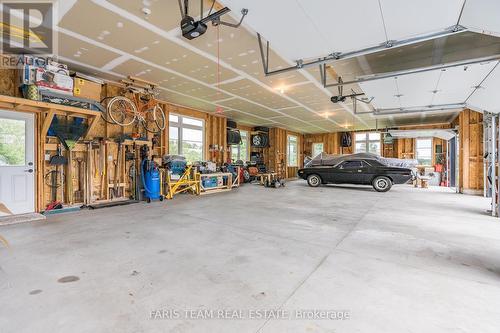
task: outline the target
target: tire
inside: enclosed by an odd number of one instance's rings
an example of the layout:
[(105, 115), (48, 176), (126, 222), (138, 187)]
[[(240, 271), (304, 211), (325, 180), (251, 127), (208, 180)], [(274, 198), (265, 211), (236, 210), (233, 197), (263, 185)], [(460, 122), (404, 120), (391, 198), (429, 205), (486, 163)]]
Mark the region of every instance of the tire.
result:
[(373, 188), (378, 192), (386, 192), (390, 190), (392, 186), (392, 181), (387, 177), (383, 176), (379, 176), (375, 178), (372, 183)]
[(321, 177), (319, 175), (315, 174), (312, 174), (307, 177), (307, 182), (309, 186), (314, 187), (319, 187), (322, 183)]
[(269, 146), (269, 137), (267, 133), (263, 133), (262, 136), (262, 141), (263, 139), (262, 146), (264, 148)]
[(263, 143), (263, 140), (262, 135), (258, 134), (254, 135), (253, 135), (251, 139), (251, 146), (254, 147), (258, 147), (256, 148), (262, 147)]
[(244, 169), (246, 170), (243, 170), (243, 174), (244, 182), (249, 182), (251, 177), (248, 171), (249, 170)]
[[(102, 119), (107, 123), (111, 124), (115, 124), (113, 121), (108, 119), (109, 117), (107, 110), (107, 106), (101, 113), (101, 119)], [(100, 104), (103, 105), (108, 105), (108, 101), (112, 99), (114, 97), (106, 97), (100, 101)]]
[(160, 106), (156, 105), (153, 108), (146, 111), (146, 115), (144, 120), (143, 125), (146, 130), (151, 133), (158, 133), (165, 129), (166, 125), (166, 118), (164, 112)]
[(261, 148), (265, 148), (269, 146), (269, 138), (267, 134), (268, 133), (258, 133), (260, 134), (256, 134), (251, 137), (251, 145), (252, 147)]
[(228, 129), (227, 132), (227, 143), (230, 145), (239, 145), (241, 142), (241, 135), (239, 130), (234, 130)]
[(165, 129), (166, 127), (166, 117), (164, 112), (162, 108), (158, 105), (156, 105), (153, 110), (156, 124), (160, 130), (161, 131)]
[(137, 117), (137, 109), (134, 103), (129, 99), (125, 97), (121, 96), (116, 96), (111, 98), (106, 108), (106, 118), (116, 124), (122, 126), (127, 126), (133, 124)]

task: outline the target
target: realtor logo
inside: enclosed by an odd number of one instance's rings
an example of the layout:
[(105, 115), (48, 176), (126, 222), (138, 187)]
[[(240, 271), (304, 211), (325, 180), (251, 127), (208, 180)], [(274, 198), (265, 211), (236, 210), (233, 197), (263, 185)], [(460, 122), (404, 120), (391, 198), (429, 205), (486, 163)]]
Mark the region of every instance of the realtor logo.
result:
[(1, 24), (2, 32), (2, 53), (17, 54), (54, 54), (54, 43), (55, 39), (53, 26), (54, 12), (54, 7), (52, 2), (28, 2), (30, 1), (16, 2), (12, 1), (10, 2), (1, 2), (2, 12), (2, 20)]

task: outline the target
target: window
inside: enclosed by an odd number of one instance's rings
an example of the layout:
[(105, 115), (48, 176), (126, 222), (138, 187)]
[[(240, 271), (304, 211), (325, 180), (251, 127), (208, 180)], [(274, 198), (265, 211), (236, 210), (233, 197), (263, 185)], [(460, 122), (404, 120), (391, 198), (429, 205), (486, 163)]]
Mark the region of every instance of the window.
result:
[(240, 130), (241, 139), (241, 143), (238, 145), (231, 145), (231, 159), (234, 161), (240, 160), (245, 161), (249, 159), (248, 140), (248, 133), (249, 132)]
[(343, 162), (340, 166), (340, 169), (356, 169), (361, 168), (365, 166), (363, 162), (364, 161), (357, 160), (359, 161), (347, 161)]
[(428, 138), (424, 139), (416, 139), (416, 158), (418, 161), (419, 165), (423, 165), (430, 166), (432, 163), (432, 140), (431, 138)]
[(188, 162), (204, 160), (204, 153), (203, 149), (204, 143), (204, 124), (203, 120), (170, 114), (169, 117), (169, 154), (183, 155)]
[(355, 133), (355, 153), (371, 153), (379, 155), (381, 154), (381, 137), (380, 133), (374, 132), (368, 132), (364, 133)]
[(287, 166), (290, 167), (297, 167), (298, 165), (298, 140), (296, 136), (288, 136), (287, 139)]
[(315, 157), (320, 154), (324, 151), (324, 144), (322, 143), (313, 143), (312, 146), (312, 157)]
[(25, 165), (26, 139), (26, 124), (24, 120), (17, 120), (0, 118), (0, 166), (20, 166)]

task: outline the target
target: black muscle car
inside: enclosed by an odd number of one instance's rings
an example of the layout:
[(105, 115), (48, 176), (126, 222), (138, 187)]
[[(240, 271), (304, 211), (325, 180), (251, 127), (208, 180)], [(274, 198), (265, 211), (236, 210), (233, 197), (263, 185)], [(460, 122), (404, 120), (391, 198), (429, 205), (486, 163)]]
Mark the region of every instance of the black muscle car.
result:
[(353, 184), (372, 185), (375, 190), (379, 192), (385, 192), (391, 189), (393, 184), (403, 184), (409, 181), (413, 176), (412, 169), (394, 166), (384, 162), (389, 160), (370, 154), (353, 154), (349, 155), (331, 156), (327, 159), (315, 158), (304, 168), (298, 170), (298, 176), (306, 180), (310, 186), (317, 187), (323, 184)]

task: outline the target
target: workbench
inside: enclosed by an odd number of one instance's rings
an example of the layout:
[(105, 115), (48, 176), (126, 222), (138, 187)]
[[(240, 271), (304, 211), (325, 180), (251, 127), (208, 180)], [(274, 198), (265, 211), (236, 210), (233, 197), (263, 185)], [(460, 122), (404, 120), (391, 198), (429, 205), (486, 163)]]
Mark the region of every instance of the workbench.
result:
[[(238, 176), (234, 177), (232, 173), (228, 172), (223, 172), (202, 174), (198, 174), (200, 182), (200, 190), (201, 188), (200, 195), (201, 195), (231, 191), (234, 187), (239, 187), (240, 182), (239, 181), (239, 168), (237, 168), (237, 172)], [(217, 178), (217, 186), (211, 187), (204, 187), (203, 184), (204, 184), (203, 180), (208, 178)]]

